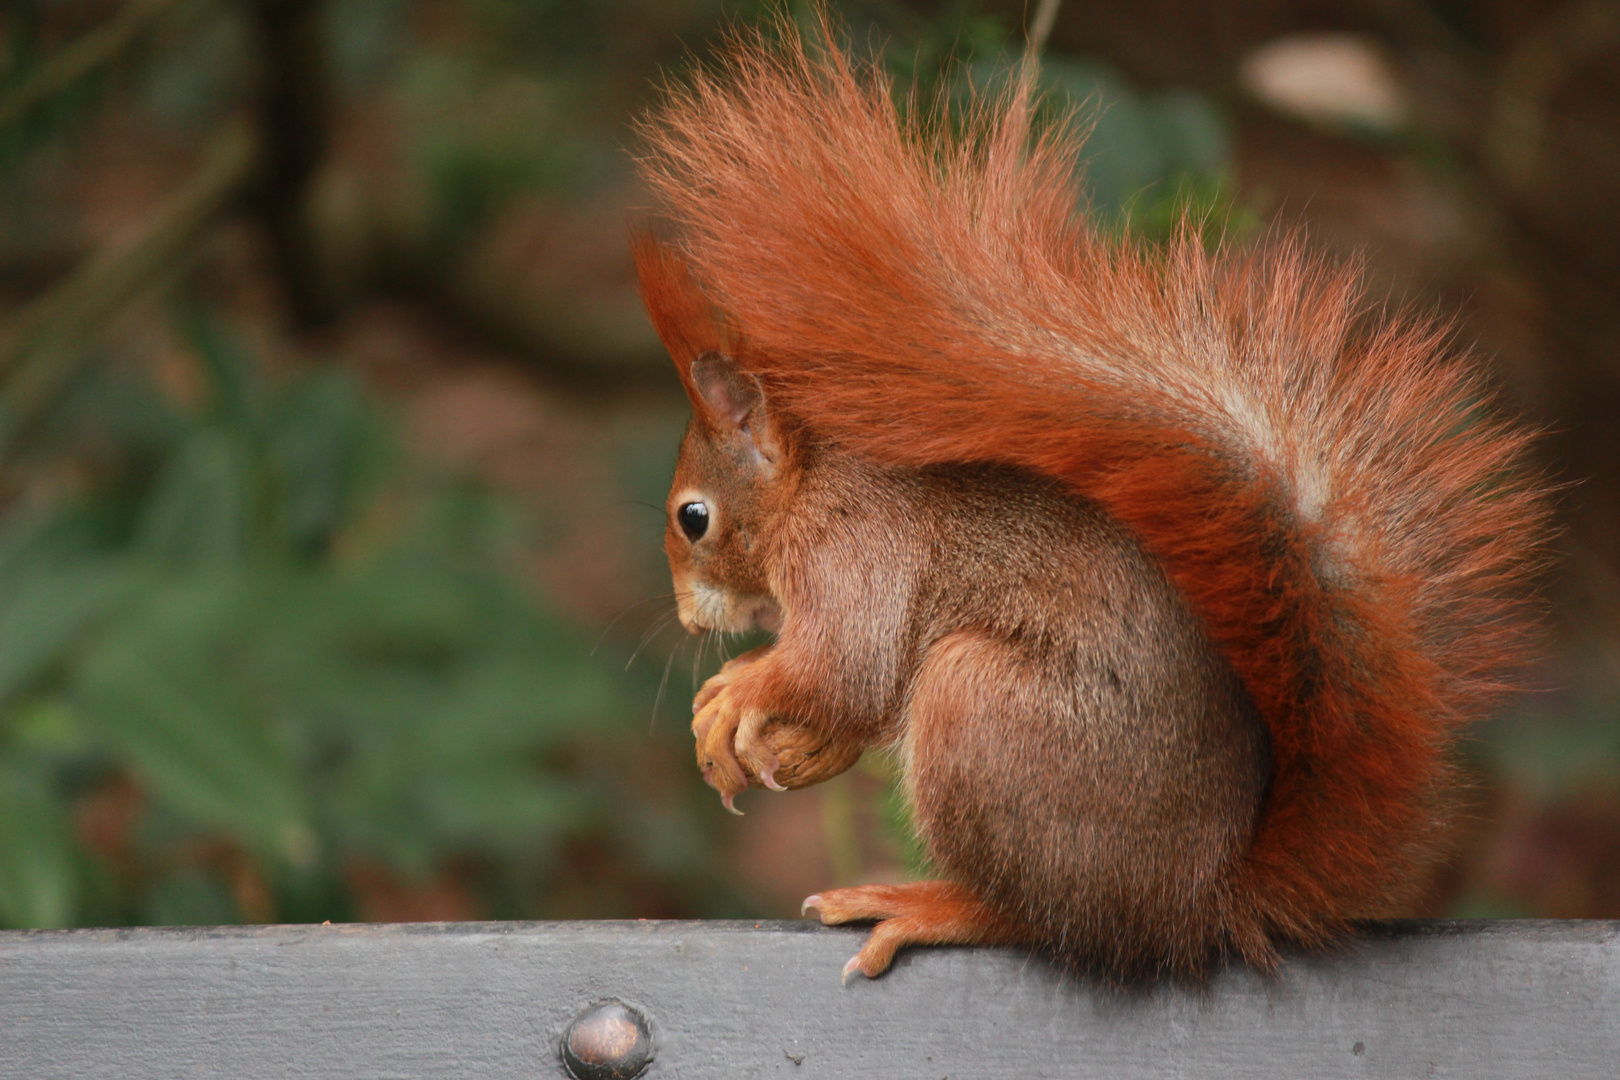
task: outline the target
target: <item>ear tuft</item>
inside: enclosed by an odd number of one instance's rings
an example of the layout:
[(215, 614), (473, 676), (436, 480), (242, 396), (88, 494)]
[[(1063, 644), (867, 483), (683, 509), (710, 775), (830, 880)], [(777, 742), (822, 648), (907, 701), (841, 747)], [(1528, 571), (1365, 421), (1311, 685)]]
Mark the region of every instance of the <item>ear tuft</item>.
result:
[(644, 229), (632, 231), (631, 244), (642, 298), (658, 335), (668, 350), (684, 387), (692, 394), (690, 368), (697, 355), (723, 347), (719, 316), (695, 279), (679, 249), (661, 241)]

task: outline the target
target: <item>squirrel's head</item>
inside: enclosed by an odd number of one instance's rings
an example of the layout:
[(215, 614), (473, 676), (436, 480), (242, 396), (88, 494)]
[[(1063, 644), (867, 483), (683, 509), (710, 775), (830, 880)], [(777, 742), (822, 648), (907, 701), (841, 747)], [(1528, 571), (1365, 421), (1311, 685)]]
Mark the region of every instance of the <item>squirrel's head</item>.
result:
[(789, 494), (790, 466), (785, 427), (770, 411), (760, 382), (728, 357), (711, 350), (696, 357), (684, 375), (694, 413), (683, 441), (667, 506), (666, 549), (672, 570), (680, 620), (689, 631), (775, 629), (781, 614), (767, 582), (765, 558)]

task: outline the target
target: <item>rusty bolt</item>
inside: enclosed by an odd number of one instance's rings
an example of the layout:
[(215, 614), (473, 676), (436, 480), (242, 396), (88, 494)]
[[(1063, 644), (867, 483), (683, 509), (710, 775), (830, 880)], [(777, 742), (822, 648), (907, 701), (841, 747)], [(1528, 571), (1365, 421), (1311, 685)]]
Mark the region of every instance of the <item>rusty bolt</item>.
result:
[(628, 1080), (639, 1075), (653, 1059), (653, 1049), (650, 1029), (646, 1016), (637, 1009), (616, 999), (606, 999), (592, 1004), (576, 1016), (563, 1035), (561, 1049), (562, 1057), (569, 1074), (577, 1080)]

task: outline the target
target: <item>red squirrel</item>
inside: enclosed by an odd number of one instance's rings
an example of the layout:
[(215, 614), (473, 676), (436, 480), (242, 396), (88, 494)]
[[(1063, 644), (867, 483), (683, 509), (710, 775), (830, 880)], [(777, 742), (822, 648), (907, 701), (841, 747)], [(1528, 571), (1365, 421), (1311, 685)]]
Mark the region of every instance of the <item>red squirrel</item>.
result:
[(682, 622), (691, 632), (773, 629), (775, 641), (725, 664), (694, 700), (698, 765), (728, 806), (746, 787), (798, 788), (843, 772), (869, 747), (896, 753), (917, 832), (941, 880), (827, 890), (805, 901), (826, 923), (877, 922), (845, 973), (877, 977), (906, 944), (1030, 944), (1072, 965), (1123, 979), (1198, 974), (1228, 957), (1271, 971), (1282, 949), (1332, 944), (1358, 920), (1401, 912), (1442, 846), (1456, 782), (1450, 751), (1459, 728), (1489, 703), (1526, 647), (1525, 583), (1537, 567), (1547, 515), (1545, 487), (1523, 464), (1529, 434), (1492, 416), (1481, 372), (1432, 320), (1368, 313), (1356, 271), (1308, 255), (1296, 238), (1211, 251), (1191, 227), (1164, 248), (1108, 237), (1076, 207), (1075, 136), (1033, 131), (1031, 77), (971, 109), (965, 132), (902, 113), (880, 73), (832, 45), (809, 49), (790, 28), (774, 43), (738, 38), (720, 66), (667, 93), (645, 124), (642, 166), (673, 236), (634, 242), (643, 298), (694, 407), (669, 496), (666, 542)]

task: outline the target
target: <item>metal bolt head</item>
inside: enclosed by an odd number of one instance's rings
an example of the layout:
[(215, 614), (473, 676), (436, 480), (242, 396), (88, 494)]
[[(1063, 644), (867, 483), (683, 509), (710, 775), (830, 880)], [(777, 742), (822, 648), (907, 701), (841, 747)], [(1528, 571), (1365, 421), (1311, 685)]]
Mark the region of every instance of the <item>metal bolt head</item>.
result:
[(562, 1038), (561, 1053), (567, 1072), (577, 1080), (630, 1080), (643, 1072), (654, 1056), (648, 1019), (639, 1010), (616, 999), (607, 999), (587, 1006), (569, 1025)]

